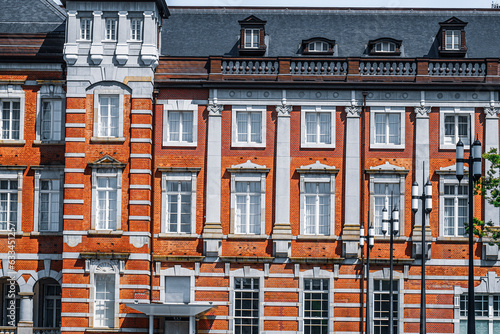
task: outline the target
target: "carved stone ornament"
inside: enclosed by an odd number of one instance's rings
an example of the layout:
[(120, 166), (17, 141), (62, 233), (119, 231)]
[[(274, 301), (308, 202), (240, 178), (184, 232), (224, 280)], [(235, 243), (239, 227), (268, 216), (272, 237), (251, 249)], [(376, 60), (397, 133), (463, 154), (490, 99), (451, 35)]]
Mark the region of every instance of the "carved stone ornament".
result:
[(290, 113), (292, 108), (289, 106), (282, 104), (284, 105), (280, 105), (276, 106), (276, 110), (278, 114), (278, 116), (290, 116)]
[(64, 242), (70, 247), (75, 247), (79, 244), (82, 243), (82, 236), (80, 235), (67, 235), (65, 236), (64, 237)]
[(361, 113), (361, 108), (357, 106), (348, 106), (347, 108), (346, 106), (347, 117), (360, 117)]
[(117, 261), (109, 260), (104, 261), (98, 260), (93, 260), (91, 264), (96, 266), (95, 269), (95, 273), (114, 273), (115, 271), (115, 267), (119, 266), (118, 265)]
[(209, 115), (218, 116), (222, 115), (221, 114), (221, 109), (222, 109), (220, 105), (214, 104), (210, 104), (207, 106), (208, 112), (209, 110)]
[(499, 109), (494, 107), (486, 107), (484, 108), (484, 112), (486, 116), (486, 117), (491, 118), (496, 118), (498, 117)]
[(424, 107), (416, 107), (415, 110), (416, 117), (419, 118), (424, 117), (424, 118), (428, 117), (430, 112), (430, 108)]
[(133, 245), (134, 247), (139, 248), (143, 247), (145, 244), (149, 244), (149, 238), (145, 236), (130, 236), (129, 239), (129, 243)]

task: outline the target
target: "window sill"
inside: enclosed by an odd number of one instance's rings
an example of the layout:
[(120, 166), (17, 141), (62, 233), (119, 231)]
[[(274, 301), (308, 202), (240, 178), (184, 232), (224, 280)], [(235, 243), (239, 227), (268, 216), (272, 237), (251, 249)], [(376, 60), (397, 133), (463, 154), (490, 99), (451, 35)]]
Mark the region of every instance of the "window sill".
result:
[(87, 332), (120, 332), (120, 329), (118, 328), (100, 327), (96, 327), (92, 328), (88, 328), (84, 330)]
[(171, 233), (160, 233), (156, 236), (159, 238), (164, 239), (195, 239), (199, 238), (199, 235), (197, 234), (189, 234)]
[(66, 143), (63, 141), (47, 141), (35, 140), (34, 142), (33, 140), (33, 145), (55, 145), (53, 146), (59, 145), (63, 145)]
[(53, 231), (32, 231), (31, 233), (30, 231), (30, 236), (45, 236), (49, 237), (56, 236), (63, 236), (63, 232)]
[[(439, 148), (445, 150), (456, 150), (456, 144), (440, 144)], [(464, 145), (464, 150), (468, 150), (470, 149), (470, 145)]]
[(197, 142), (191, 142), (193, 143), (187, 142), (163, 142), (163, 146), (166, 147), (195, 147), (197, 146)]
[(405, 149), (405, 145), (404, 144), (400, 145), (388, 144), (370, 144), (370, 149), (383, 149), (390, 150), (394, 149), (403, 150)]
[(90, 142), (93, 143), (123, 143), (125, 142), (125, 138), (123, 137), (91, 137)]
[(335, 144), (314, 144), (302, 143), (301, 146), (302, 149), (335, 149)]
[(468, 243), (468, 237), (454, 237), (440, 236), (436, 238), (437, 243), (438, 242), (440, 242), (447, 243), (445, 242), (454, 243)]
[(115, 236), (119, 236), (123, 235), (123, 231), (121, 230), (113, 231), (115, 230), (98, 230), (92, 229), (88, 231), (88, 235), (106, 235)]
[(229, 239), (268, 239), (269, 237), (270, 236), (263, 234), (265, 235), (259, 234), (260, 235), (254, 234), (231, 234), (227, 235), (228, 240)]
[(24, 146), (26, 143), (26, 141), (24, 140), (0, 140), (0, 145), (5, 146)]
[(267, 144), (263, 143), (246, 143), (232, 142), (231, 147), (234, 148), (265, 148)]
[[(6, 230), (2, 230), (1, 232), (0, 230), (0, 237), (5, 237), (12, 236), (13, 232), (11, 231)], [(15, 236), (23, 236), (23, 232), (21, 231), (18, 231), (14, 232)]]
[[(390, 236), (384, 236), (376, 235), (375, 238), (375, 240), (385, 242), (390, 242)], [(396, 236), (398, 237), (394, 237), (393, 240), (395, 242), (406, 242), (410, 239), (408, 237), (404, 236)]]
[(298, 240), (329, 240), (333, 241), (338, 239), (339, 238), (335, 235), (299, 235), (295, 238)]

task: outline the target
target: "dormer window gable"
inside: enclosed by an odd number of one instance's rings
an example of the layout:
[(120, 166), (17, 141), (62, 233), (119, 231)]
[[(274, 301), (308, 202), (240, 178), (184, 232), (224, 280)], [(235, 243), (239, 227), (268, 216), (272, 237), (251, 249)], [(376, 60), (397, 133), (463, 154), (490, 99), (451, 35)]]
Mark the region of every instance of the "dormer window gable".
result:
[(398, 56), (401, 54), (401, 50), (402, 40), (398, 40), (391, 38), (386, 37), (373, 40), (368, 41), (368, 54), (375, 56)]
[(440, 22), (440, 30), (438, 36), (439, 47), (438, 48), (440, 56), (451, 57), (461, 57), (465, 56), (467, 49), (465, 35), (465, 27), (467, 23), (455, 17), (453, 17), (445, 21)]
[(239, 53), (242, 55), (263, 55), (265, 52), (267, 47), (265, 43), (265, 27), (266, 21), (260, 19), (253, 15), (252, 15), (242, 20), (238, 21), (241, 27), (240, 34)]
[(302, 41), (302, 54), (307, 55), (333, 55), (334, 52), (335, 40), (332, 40), (320, 37), (313, 38)]

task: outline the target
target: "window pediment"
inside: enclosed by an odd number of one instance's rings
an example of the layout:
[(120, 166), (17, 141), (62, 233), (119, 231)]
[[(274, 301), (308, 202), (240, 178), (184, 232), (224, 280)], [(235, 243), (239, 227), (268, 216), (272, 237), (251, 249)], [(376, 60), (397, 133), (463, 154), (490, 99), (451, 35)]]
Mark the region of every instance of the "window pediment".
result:
[(385, 163), (377, 166), (372, 166), (365, 172), (370, 173), (382, 173), (401, 174), (406, 174), (410, 171), (409, 170), (404, 168), (404, 167), (393, 165), (386, 161)]
[(370, 55), (381, 56), (399, 56), (401, 53), (400, 48), (401, 50), (402, 40), (399, 40), (387, 37), (377, 39), (368, 41), (368, 52)]
[(108, 155), (106, 155), (101, 158), (97, 160), (94, 162), (88, 164), (90, 167), (95, 168), (123, 168), (127, 165), (124, 163), (122, 163), (114, 158)]
[(301, 50), (302, 48), (302, 54), (307, 55), (333, 55), (334, 52), (335, 40), (331, 40), (326, 38), (320, 37), (316, 37), (305, 40), (302, 40)]
[(246, 18), (238, 21), (241, 27), (240, 32), (240, 42), (238, 47), (240, 55), (263, 55), (267, 48), (265, 41), (265, 25), (267, 21), (262, 20), (253, 15), (251, 15)]
[(314, 163), (309, 165), (301, 166), (302, 167), (296, 169), (297, 173), (336, 173), (340, 170), (334, 166), (328, 166), (330, 165), (323, 164), (318, 161)]
[(462, 57), (466, 55), (467, 49), (465, 35), (465, 27), (468, 23), (461, 20), (455, 17), (452, 17), (440, 23), (440, 29), (438, 35), (438, 44), (439, 42), (438, 51), (441, 56), (450, 57)]
[(250, 161), (251, 160), (248, 160), (244, 163), (236, 165), (232, 165), (228, 170), (230, 172), (267, 172), (271, 169), (268, 168), (264, 165), (259, 165)]

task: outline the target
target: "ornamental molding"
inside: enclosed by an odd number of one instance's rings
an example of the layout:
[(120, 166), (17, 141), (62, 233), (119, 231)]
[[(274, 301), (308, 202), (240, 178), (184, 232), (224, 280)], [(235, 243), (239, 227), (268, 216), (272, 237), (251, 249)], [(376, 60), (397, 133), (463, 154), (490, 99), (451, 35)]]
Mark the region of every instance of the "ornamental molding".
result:
[(365, 171), (368, 173), (382, 173), (401, 174), (406, 174), (410, 171), (401, 166), (398, 166), (391, 164), (387, 161), (385, 163), (377, 166), (373, 166), (369, 167), (370, 168)]
[(335, 173), (339, 171), (335, 166), (331, 166), (324, 164), (323, 164), (318, 161), (314, 163), (309, 165), (301, 166), (300, 168), (295, 169), (299, 173), (318, 173), (322, 172), (327, 173)]
[(417, 118), (428, 118), (430, 113), (431, 109), (426, 107), (415, 107), (415, 113)]
[(289, 117), (292, 108), (291, 107), (284, 104), (276, 106), (276, 110), (278, 114), (278, 116), (285, 117)]
[(499, 108), (491, 107), (485, 107), (484, 110), (484, 114), (485, 114), (487, 118), (498, 118), (498, 114), (500, 110)]
[(347, 117), (360, 117), (361, 115), (361, 108), (357, 106), (348, 106), (347, 108), (346, 106)]
[(207, 108), (209, 112), (209, 116), (221, 116), (221, 112), (222, 108), (220, 105), (214, 104), (209, 104), (207, 107)]
[(118, 266), (118, 261), (114, 260), (108, 260), (104, 261), (98, 260), (91, 260), (91, 265), (96, 267), (95, 268), (95, 273), (115, 273), (115, 268), (119, 267)]
[(82, 236), (80, 235), (65, 235), (63, 238), (65, 243), (70, 247), (75, 247), (79, 244), (82, 243)]

